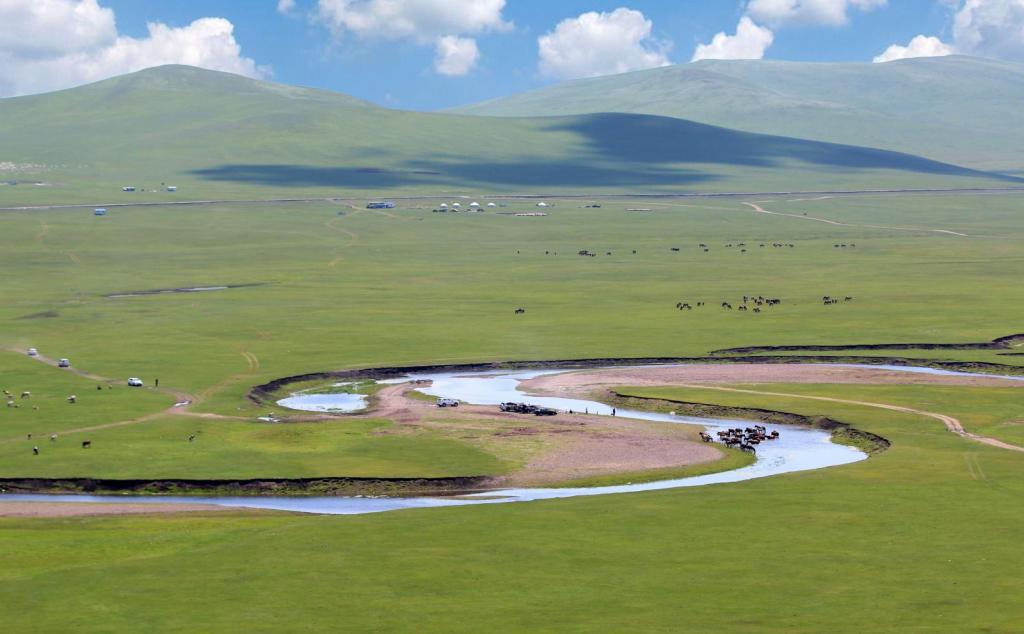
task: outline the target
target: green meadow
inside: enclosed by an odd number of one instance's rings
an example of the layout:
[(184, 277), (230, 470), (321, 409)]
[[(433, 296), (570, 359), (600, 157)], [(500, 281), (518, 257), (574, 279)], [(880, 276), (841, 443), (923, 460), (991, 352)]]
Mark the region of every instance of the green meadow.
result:
[[(0, 523), (4, 623), (15, 630), (51, 631), (72, 627), (84, 631), (157, 630), (267, 631), (300, 628), (306, 631), (505, 631), (842, 632), (1020, 632), (1023, 557), (1018, 541), (1024, 480), (1018, 455), (966, 441), (944, 431), (936, 420), (860, 407), (782, 398), (757, 398), (756, 406), (837, 418), (891, 439), (891, 450), (854, 465), (727, 485), (637, 494), (457, 509), (434, 509), (349, 517), (246, 514), (46, 520), (6, 519)], [(990, 406), (990, 390), (959, 389), (960, 409), (996, 419), (1006, 412)], [(654, 391), (661, 397), (730, 404), (747, 402), (719, 392), (667, 389)], [(841, 398), (860, 397), (845, 386), (774, 386)]]
[[(343, 96), (170, 66), (49, 95), (0, 100), (0, 207), (78, 203), (87, 207), (0, 211), (0, 383), (17, 407), (0, 407), (0, 477), (163, 478), (439, 477), (507, 474), (522, 465), (530, 439), (502, 452), (480, 434), (405, 429), (388, 419), (268, 423), (282, 408), (246, 398), (251, 387), (285, 376), (368, 367), (589, 358), (704, 357), (719, 349), (755, 346), (865, 346), (834, 354), (1000, 364), (1005, 373), (1022, 373), (1024, 348), (969, 350), (867, 348), (872, 345), (977, 343), (1024, 332), (1024, 198), (1019, 193), (645, 198), (649, 193), (1018, 186), (1017, 180), (936, 161), (962, 155), (980, 169), (1012, 168), (1017, 146), (982, 152), (993, 131), (940, 153), (927, 121), (891, 145), (909, 154), (828, 143), (839, 137), (780, 137), (646, 114), (487, 117), (390, 111)], [(891, 449), (856, 464), (732, 484), (530, 503), (415, 510), (347, 517), (237, 511), (141, 516), (0, 519), (0, 620), (6, 631), (311, 631), (950, 632), (1023, 632), (1022, 455), (957, 437), (932, 418), (801, 396), (880, 402), (956, 416), (969, 431), (1024, 445), (1020, 389), (876, 385), (771, 385), (780, 397), (672, 387), (633, 389), (634, 395), (831, 417), (891, 440)], [(88, 204), (228, 199), (235, 203), (114, 207), (98, 218)], [(433, 213), (439, 202), (498, 204), (482, 213)], [(782, 300), (759, 314), (734, 310), (745, 294)], [(28, 347), (104, 379), (96, 380), (28, 358)], [(515, 194), (565, 193), (543, 208)], [(395, 209), (367, 210), (368, 199), (396, 197)], [(740, 465), (745, 457), (732, 454), (707, 469)], [(843, 122), (855, 137), (865, 118)], [(638, 481), (674, 472), (624, 474)], [(148, 387), (128, 388), (128, 377), (141, 377)], [(151, 190), (122, 194), (124, 184)]]

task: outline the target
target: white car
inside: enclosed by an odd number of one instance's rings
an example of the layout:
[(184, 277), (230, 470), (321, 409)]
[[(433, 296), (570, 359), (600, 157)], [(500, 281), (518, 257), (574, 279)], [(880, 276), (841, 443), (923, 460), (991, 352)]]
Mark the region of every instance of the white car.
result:
[(143, 381), (139, 378), (133, 377), (128, 379), (128, 386), (133, 387), (143, 387)]
[(58, 367), (63, 368), (70, 368), (71, 366), (69, 359), (65, 358), (61, 358), (58, 362)]
[(35, 357), (39, 354), (37, 349), (33, 347), (34, 348), (28, 348), (27, 353), (27, 355), (31, 357)]

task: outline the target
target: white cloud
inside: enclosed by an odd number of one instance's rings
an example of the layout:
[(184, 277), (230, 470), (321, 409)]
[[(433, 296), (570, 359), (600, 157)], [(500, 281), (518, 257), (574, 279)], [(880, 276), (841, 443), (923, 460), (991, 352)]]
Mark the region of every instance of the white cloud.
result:
[(953, 36), (951, 44), (943, 43), (938, 37), (921, 35), (914, 38), (907, 47), (893, 45), (875, 59), (876, 62), (905, 57), (957, 54), (972, 55), (1017, 61), (1024, 61), (1024, 0), (951, 0), (956, 11), (953, 21)]
[(480, 55), (475, 39), (455, 36), (443, 36), (438, 41), (436, 45), (437, 52), (434, 65), (435, 71), (439, 74), (447, 76), (463, 76), (469, 73), (476, 65)]
[(278, 0), (277, 7), (277, 12), (284, 14), (290, 14), (295, 8), (295, 0)]
[(736, 32), (733, 36), (721, 31), (713, 37), (710, 43), (697, 45), (691, 61), (698, 61), (704, 59), (761, 59), (774, 40), (774, 34), (770, 29), (758, 25), (747, 16), (743, 16), (738, 23)]
[(561, 21), (552, 32), (538, 38), (541, 73), (549, 77), (562, 78), (592, 77), (670, 65), (667, 54), (671, 44), (651, 38), (652, 24), (641, 12), (626, 8), (618, 8), (608, 13), (589, 12)]
[(438, 37), (506, 30), (512, 25), (505, 21), (502, 14), (507, 0), (318, 0), (317, 17), (337, 35), (349, 32), (357, 35), (383, 39), (398, 39), (413, 38), (421, 43), (434, 42)]
[(954, 22), (954, 44), (957, 51), (963, 53), (1019, 61), (1024, 61), (1024, 0), (967, 0), (956, 14)]
[(113, 43), (117, 35), (113, 11), (99, 6), (96, 0), (83, 0), (79, 2), (71, 0), (0, 0), (0, 53), (25, 58), (44, 57), (93, 49)]
[(937, 37), (918, 35), (911, 40), (906, 46), (895, 44), (888, 47), (884, 52), (873, 59), (873, 63), (883, 63), (896, 60), (923, 57), (933, 57), (949, 55), (953, 53), (953, 47), (943, 42)]
[(160, 23), (149, 23), (147, 38), (133, 38), (117, 34), (113, 11), (100, 7), (96, 0), (0, 0), (0, 92), (0, 96), (18, 95), (60, 89), (164, 64), (185, 64), (256, 77), (265, 76), (269, 71), (241, 54), (241, 49), (233, 34), (233, 24), (224, 18), (201, 18), (180, 29)]
[(747, 5), (747, 14), (758, 22), (776, 26), (790, 23), (813, 24), (840, 26), (848, 22), (850, 9), (867, 11), (887, 5), (888, 0), (751, 0)]
[(432, 44), (435, 48), (435, 71), (442, 75), (455, 76), (465, 75), (474, 68), (480, 56), (476, 40), (462, 36), (494, 31), (505, 31), (513, 26), (502, 17), (506, 0), (318, 0), (316, 19), (327, 27), (338, 37), (349, 33), (358, 37), (390, 40), (409, 39), (421, 45)]

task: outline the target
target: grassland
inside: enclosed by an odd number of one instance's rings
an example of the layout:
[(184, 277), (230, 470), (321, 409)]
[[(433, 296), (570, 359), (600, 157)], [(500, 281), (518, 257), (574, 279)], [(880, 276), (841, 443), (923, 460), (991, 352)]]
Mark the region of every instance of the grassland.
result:
[[(1020, 202), (1015, 196), (908, 196), (764, 202), (765, 208), (832, 219), (853, 227), (754, 213), (738, 201), (604, 202), (600, 209), (584, 208), (588, 201), (557, 201), (541, 219), (485, 214), (433, 214), (423, 201), (410, 201), (384, 213), (325, 204), (123, 209), (97, 219), (87, 209), (7, 213), (0, 241), (0, 267), (19, 274), (4, 277), (0, 318), (5, 346), (37, 348), (102, 376), (153, 379), (191, 396), (193, 411), (252, 419), (271, 410), (243, 398), (249, 387), (281, 376), (344, 368), (521, 359), (704, 355), (712, 350), (740, 346), (985, 341), (1022, 330), (1017, 306), (1023, 305)], [(7, 474), (32, 458), (27, 433), (44, 434), (155, 415), (173, 404), (171, 397), (123, 387), (96, 393), (94, 384), (11, 352), (0, 353), (4, 389), (33, 391), (38, 409), (0, 410)], [(184, 421), (164, 417), (140, 427), (97, 430), (88, 434), (97, 447), (133, 443), (135, 459), (76, 456), (69, 465), (53, 461), (42, 471), (67, 474), (86, 463), (99, 472), (129, 476), (143, 462), (166, 474), (171, 465), (206, 472), (252, 473), (281, 447), (260, 441), (244, 422)], [(348, 437), (319, 429), (310, 438), (322, 444), (321, 459), (288, 462), (287, 473), (321, 473), (337, 468), (359, 471), (353, 462), (330, 463), (328, 447), (342, 447)], [(178, 461), (189, 428), (224, 431), (224, 446), (193, 463)], [(900, 351), (901, 356), (1024, 364), (1024, 357), (981, 351)], [(780, 297), (784, 304), (758, 315), (721, 310), (719, 301), (737, 302), (744, 293)], [(111, 298), (106, 295), (127, 291), (226, 284), (260, 284), (221, 291)], [(821, 295), (856, 296), (854, 302), (822, 307)], [(680, 312), (673, 307), (679, 301), (707, 301), (708, 307)], [(476, 474), (481, 457), (465, 453), (465, 471)], [(755, 246), (774, 241), (795, 244), (792, 249)], [(80, 396), (76, 407), (62, 402), (72, 392)], [(598, 257), (577, 257), (580, 248), (596, 252)], [(747, 242), (747, 253), (724, 246)], [(525, 208), (512, 200), (502, 211)], [(641, 203), (651, 212), (627, 212)], [(970, 237), (935, 233), (944, 228)], [(836, 250), (836, 242), (858, 245)]]
[[(511, 465), (487, 447), (444, 436), (387, 434), (389, 420), (270, 426), (254, 420), (271, 409), (245, 399), (249, 387), (283, 376), (343, 368), (526, 359), (700, 355), (735, 346), (984, 341), (1022, 331), (1019, 306), (1024, 305), (1021, 197), (976, 195), (778, 200), (757, 203), (793, 217), (755, 213), (740, 200), (628, 201), (557, 200), (546, 217), (430, 213), (436, 200), (413, 199), (381, 213), (339, 203), (221, 205), (114, 209), (102, 219), (87, 209), (7, 212), (0, 215), (0, 346), (71, 358), (76, 367), (117, 379), (110, 390), (12, 351), (0, 351), (0, 388), (33, 391), (32, 408), (0, 409), (0, 473), (7, 475), (254, 477), (279, 476), (434, 475), (500, 473)], [(0, 619), (11, 631), (153, 631), (370, 630), (465, 631), (494, 630), (760, 632), (1021, 631), (1020, 497), (1024, 490), (1020, 456), (956, 438), (935, 421), (894, 412), (793, 398), (761, 397), (745, 401), (758, 407), (830, 416), (891, 439), (893, 449), (860, 464), (733, 485), (529, 504), (404, 512), (353, 518), (231, 514), (120, 518), (0, 519)], [(1000, 390), (804, 385), (785, 389), (839, 397), (866, 397), (958, 415), (969, 429), (1019, 443), (1020, 405)], [(192, 412), (233, 418), (196, 418), (165, 413), (172, 395), (122, 386), (129, 375), (190, 395)], [(901, 355), (1024, 365), (1024, 358), (987, 351), (919, 351)], [(757, 315), (717, 308), (748, 293), (780, 298), (784, 304)], [(109, 298), (126, 291), (258, 283), (221, 291)], [(110, 183), (70, 181), (62, 196), (86, 201)], [(664, 395), (726, 405), (739, 397), (671, 390)], [(27, 433), (62, 436), (33, 457)], [(125, 422), (86, 433), (94, 448), (82, 451), (72, 430)], [(535, 209), (531, 203), (498, 198), (502, 212)], [(854, 296), (853, 302), (822, 306), (822, 295)], [(678, 301), (707, 301), (703, 309), (677, 311)], [(163, 180), (153, 163), (145, 167), (146, 183)], [(251, 194), (253, 189), (225, 187), (220, 194)]]
[[(0, 584), (5, 595), (4, 621), (15, 630), (57, 630), (71, 625), (88, 631), (133, 629), (246, 631), (292, 629), (300, 618), (304, 630), (411, 631), (631, 630), (697, 632), (1019, 632), (1022, 554), (1018, 542), (1023, 486), (1018, 455), (958, 439), (928, 419), (852, 406), (765, 397), (757, 406), (836, 417), (892, 439), (894, 448), (871, 460), (834, 469), (697, 489), (467, 509), (413, 511), (351, 518), (284, 516), (203, 516), (3, 521)], [(962, 408), (990, 414), (988, 395), (967, 389), (959, 395)], [(731, 395), (698, 393), (672, 391), (673, 398), (736, 402)], [(801, 387), (822, 395), (848, 398), (847, 386)]]

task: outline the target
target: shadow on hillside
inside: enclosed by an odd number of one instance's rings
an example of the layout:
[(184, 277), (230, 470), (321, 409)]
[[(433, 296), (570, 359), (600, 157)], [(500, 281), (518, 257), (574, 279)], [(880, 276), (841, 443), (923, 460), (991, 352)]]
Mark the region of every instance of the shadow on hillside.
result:
[(607, 113), (582, 116), (564, 119), (550, 126), (551, 130), (576, 133), (583, 138), (595, 156), (618, 161), (645, 163), (678, 164), (683, 163), (740, 165), (754, 167), (775, 167), (788, 160), (814, 165), (856, 169), (880, 169), (944, 175), (1002, 177), (912, 155), (865, 147), (820, 142), (787, 137), (750, 133), (668, 117)]
[[(494, 161), (495, 148), (486, 148), (487, 158), (470, 154), (446, 155), (425, 148), (421, 151), (410, 150), (391, 159), (399, 161), (393, 169), (366, 167), (341, 167), (286, 164), (227, 164), (191, 172), (204, 179), (284, 187), (354, 187), (383, 189), (403, 186), (484, 183), (499, 185), (563, 187), (683, 186), (722, 180), (724, 175), (703, 169), (707, 166), (732, 166), (759, 169), (815, 168), (833, 171), (840, 179), (844, 171), (887, 170), (918, 174), (987, 178), (1021, 183), (1011, 176), (976, 171), (898, 152), (742, 132), (668, 117), (626, 114), (596, 114), (544, 119), (537, 132), (570, 133), (579, 140), (563, 149), (563, 156), (551, 156), (548, 151), (529, 157), (531, 139), (527, 135), (520, 146), (508, 149), (526, 157), (505, 161)], [(456, 138), (452, 144), (457, 147), (474, 147), (475, 138)], [(409, 140), (408, 147), (417, 147), (415, 140)]]

